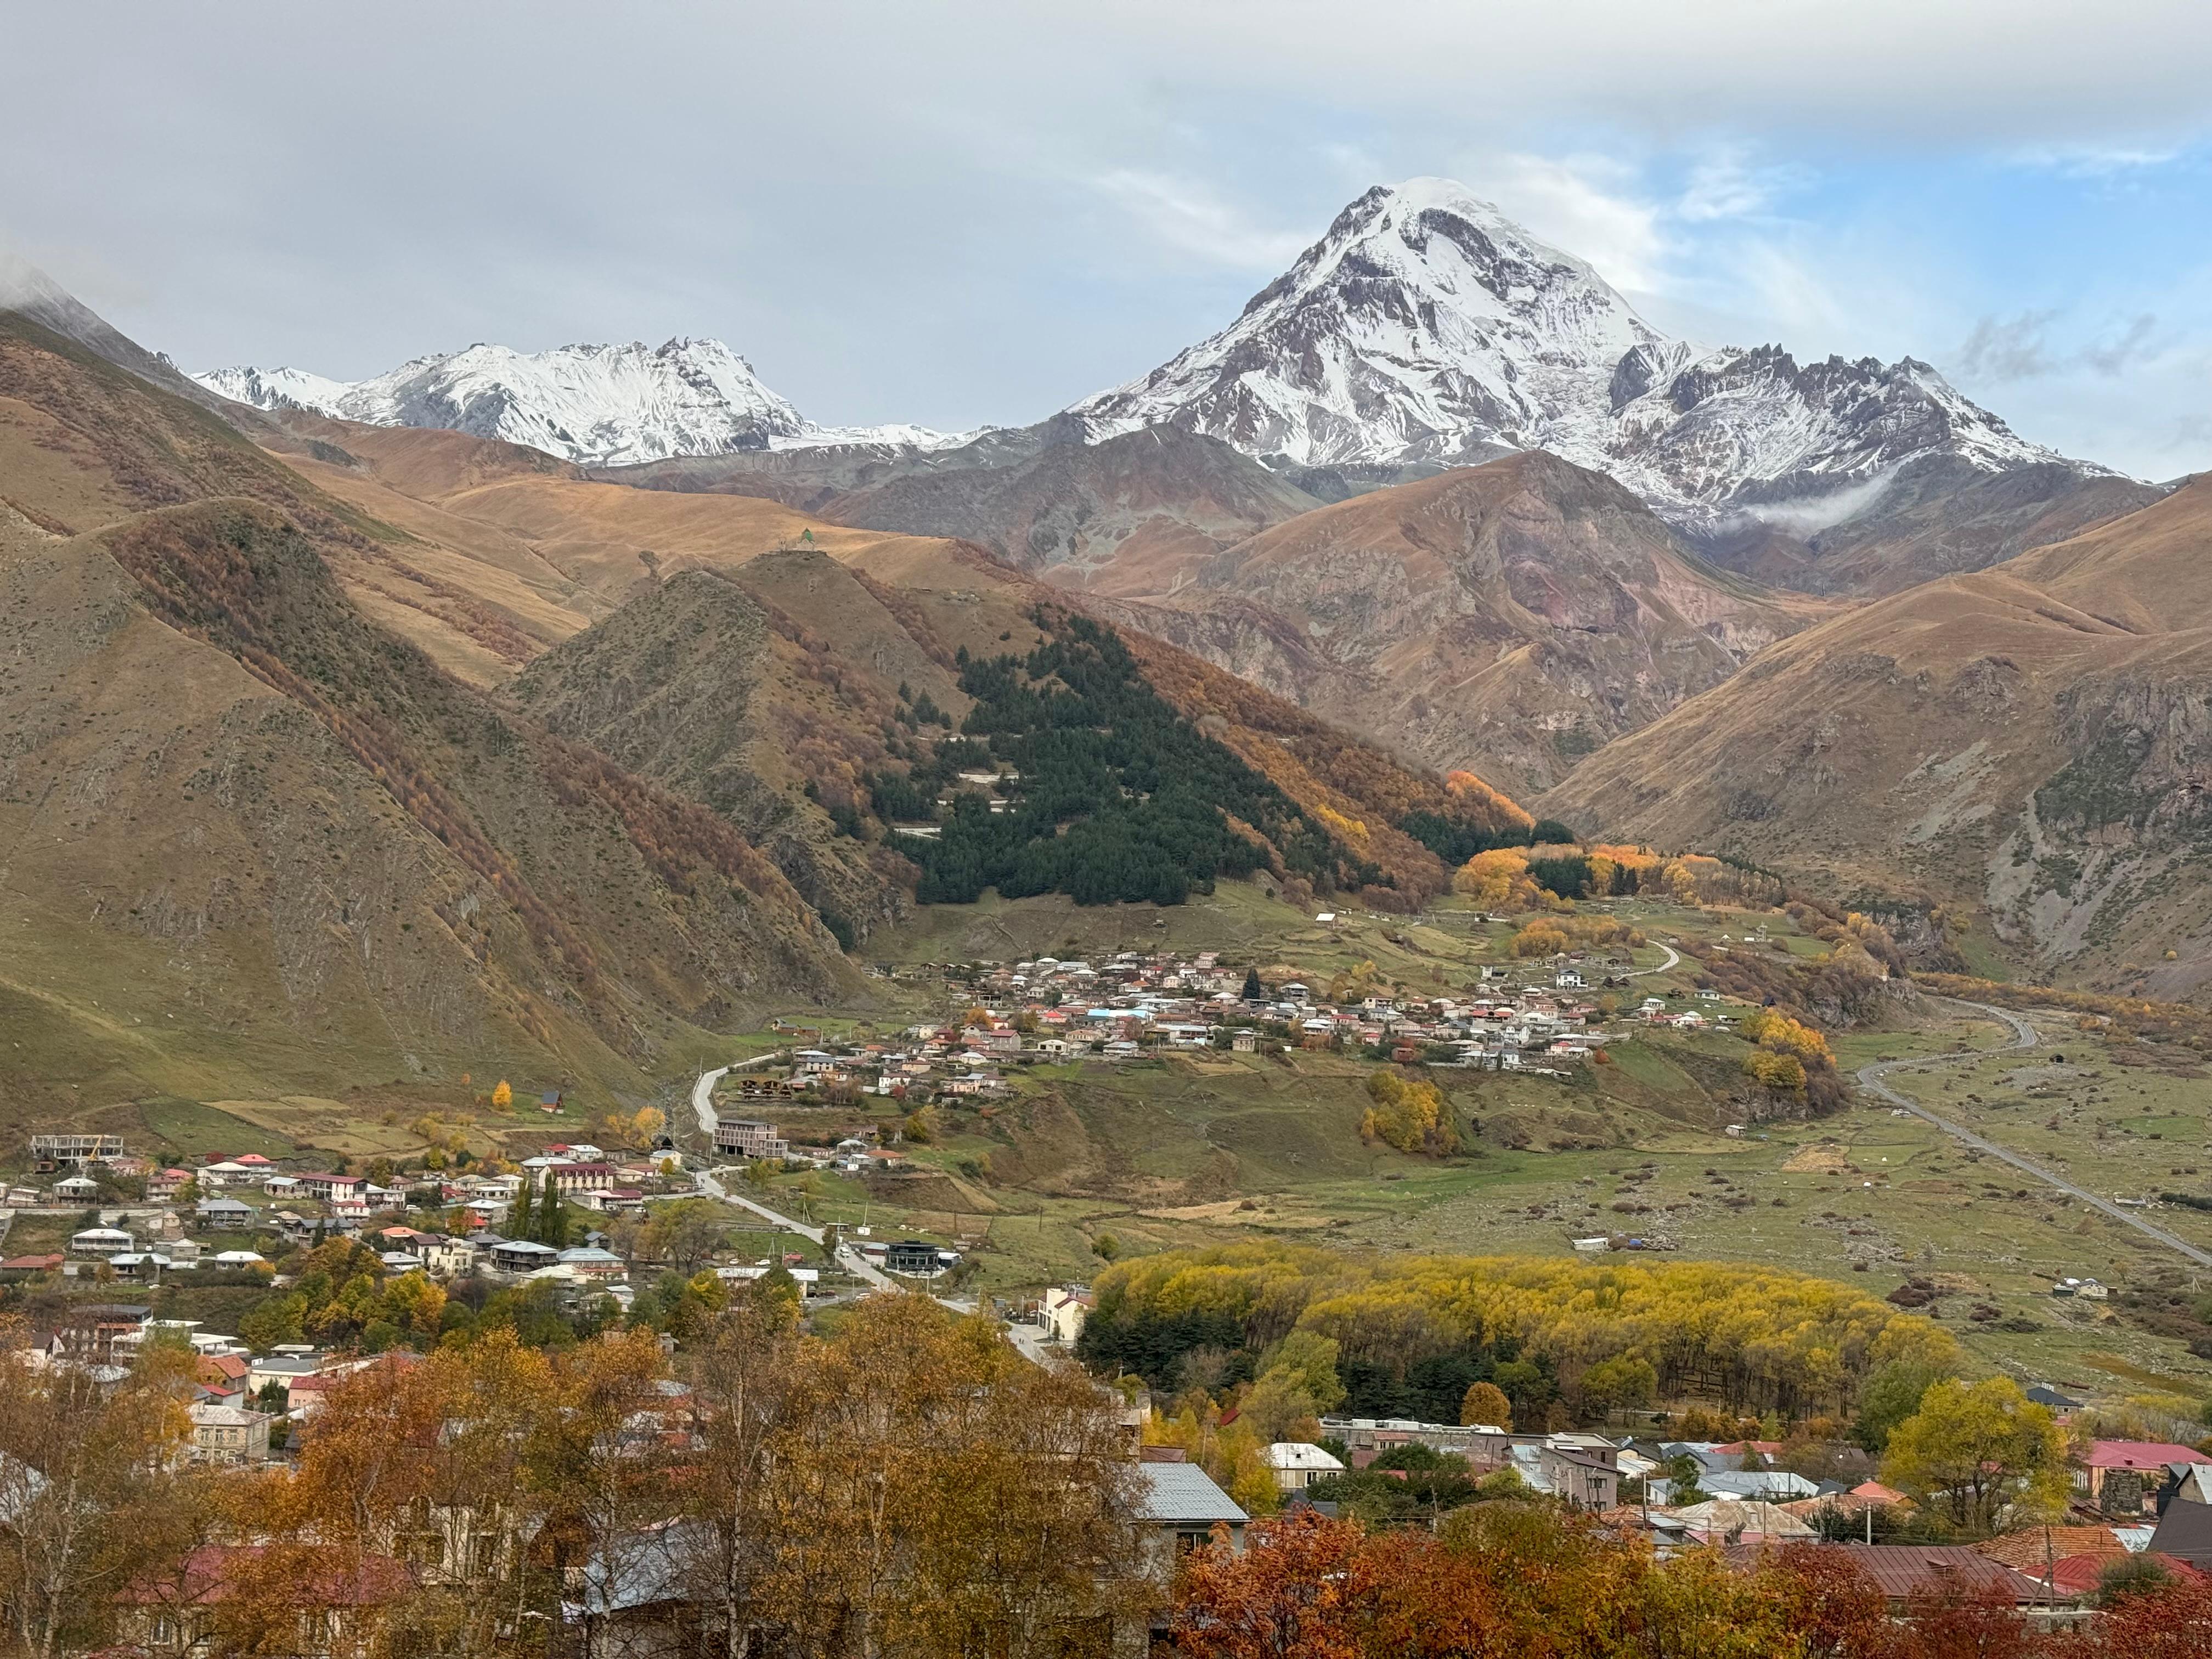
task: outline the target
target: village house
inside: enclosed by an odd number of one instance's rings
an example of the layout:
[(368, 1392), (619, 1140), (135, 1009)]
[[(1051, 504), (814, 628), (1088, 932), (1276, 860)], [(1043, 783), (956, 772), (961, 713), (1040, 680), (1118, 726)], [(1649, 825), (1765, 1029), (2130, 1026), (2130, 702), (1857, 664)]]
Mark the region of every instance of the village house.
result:
[(1316, 1481), (1343, 1474), (1345, 1466), (1335, 1455), (1318, 1445), (1296, 1442), (1278, 1442), (1265, 1447), (1262, 1456), (1279, 1489), (1286, 1492), (1301, 1492)]
[(246, 1463), (264, 1462), (269, 1452), (270, 1414), (228, 1405), (196, 1404), (189, 1407), (194, 1457), (199, 1461), (219, 1463)]
[(252, 1357), (247, 1381), (248, 1393), (257, 1393), (273, 1381), (288, 1387), (299, 1378), (319, 1374), (331, 1362), (330, 1356), (306, 1345), (281, 1345), (267, 1353)]
[(1164, 1589), (1182, 1557), (1211, 1544), (1215, 1526), (1227, 1528), (1232, 1549), (1241, 1553), (1249, 1515), (1198, 1466), (1183, 1461), (1154, 1461), (1148, 1457), (1138, 1464), (1134, 1511), (1144, 1534), (1144, 1547), (1150, 1573)]
[(163, 1203), (173, 1200), (193, 1178), (191, 1172), (178, 1168), (166, 1168), (154, 1172), (147, 1177), (146, 1195), (149, 1202)]
[(195, 1225), (205, 1231), (236, 1231), (252, 1227), (258, 1214), (252, 1207), (240, 1200), (220, 1195), (202, 1198), (194, 1207)]
[(489, 1265), (494, 1272), (510, 1277), (521, 1277), (555, 1262), (560, 1254), (553, 1248), (534, 1241), (497, 1239), (488, 1241)]
[(569, 1248), (558, 1252), (557, 1264), (578, 1279), (594, 1280), (618, 1279), (627, 1277), (627, 1267), (620, 1256), (599, 1247), (587, 1245)]
[[(204, 1545), (192, 1549), (179, 1573), (163, 1581), (134, 1583), (118, 1594), (127, 1651), (160, 1656), (161, 1659), (193, 1659), (211, 1650), (222, 1607), (235, 1597), (265, 1553), (265, 1547)], [(386, 1556), (371, 1555), (319, 1571), (312, 1583), (301, 1586), (303, 1607), (282, 1646), (270, 1648), (303, 1659), (360, 1659), (370, 1650), (369, 1634), (377, 1622), (368, 1613), (413, 1592), (414, 1582), (404, 1564)]]
[(1615, 1443), (1594, 1434), (1560, 1433), (1549, 1436), (1540, 1446), (1537, 1464), (1550, 1491), (1573, 1507), (1599, 1512), (1614, 1507), (1620, 1486), (1619, 1447)]
[(112, 1227), (96, 1226), (81, 1231), (72, 1236), (68, 1248), (70, 1254), (106, 1258), (132, 1249), (137, 1242), (130, 1233)]
[(1048, 1287), (1041, 1301), (1040, 1320), (1052, 1340), (1072, 1347), (1079, 1339), (1096, 1299), (1086, 1287)]
[(150, 1309), (141, 1304), (84, 1304), (69, 1309), (56, 1328), (47, 1351), (52, 1357), (75, 1364), (105, 1364), (116, 1362), (118, 1342), (126, 1358), (150, 1315)]
[(2138, 1515), (2142, 1512), (2166, 1483), (2170, 1464), (2195, 1465), (2211, 1462), (2193, 1448), (2172, 1443), (2093, 1439), (2074, 1473), (2074, 1483), (2093, 1505), (2109, 1514)]
[(306, 1196), (327, 1200), (359, 1200), (368, 1183), (366, 1177), (324, 1172), (302, 1173), (296, 1177), (297, 1189)]

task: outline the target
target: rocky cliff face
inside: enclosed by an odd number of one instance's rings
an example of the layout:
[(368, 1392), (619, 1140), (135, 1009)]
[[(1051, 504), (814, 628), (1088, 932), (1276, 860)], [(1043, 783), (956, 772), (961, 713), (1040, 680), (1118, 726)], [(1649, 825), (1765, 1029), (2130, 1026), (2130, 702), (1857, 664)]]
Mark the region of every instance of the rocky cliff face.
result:
[(1191, 580), (1200, 563), (1220, 550), (1321, 505), (1318, 500), (1224, 443), (1172, 427), (1159, 426), (1092, 444), (1060, 441), (1012, 465), (917, 471), (843, 495), (826, 507), (827, 516), (842, 524), (911, 533), (955, 536), (979, 543), (1000, 557), (1060, 584), (1122, 598), (1170, 594)]

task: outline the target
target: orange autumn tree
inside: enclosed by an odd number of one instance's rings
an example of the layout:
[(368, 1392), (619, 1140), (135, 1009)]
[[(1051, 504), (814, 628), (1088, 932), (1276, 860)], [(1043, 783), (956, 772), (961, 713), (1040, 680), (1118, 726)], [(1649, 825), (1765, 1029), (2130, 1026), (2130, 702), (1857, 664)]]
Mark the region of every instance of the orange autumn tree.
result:
[(1465, 812), (1487, 823), (1523, 832), (1534, 827), (1534, 817), (1472, 772), (1455, 769), (1448, 774), (1445, 783), (1446, 792)]
[(1369, 1650), (1364, 1638), (1379, 1587), (1367, 1538), (1354, 1522), (1328, 1519), (1308, 1509), (1276, 1522), (1255, 1523), (1247, 1551), (1233, 1553), (1224, 1537), (1187, 1557), (1176, 1586), (1175, 1638), (1176, 1652), (1201, 1659), (1360, 1659)]
[[(1662, 1564), (1642, 1545), (1614, 1541), (1586, 1522), (1537, 1504), (1497, 1501), (1455, 1510), (1434, 1533), (1409, 1529), (1370, 1533), (1358, 1523), (1302, 1510), (1255, 1526), (1242, 1555), (1223, 1537), (1188, 1558), (1177, 1580), (1171, 1630), (1177, 1653), (1208, 1659), (1611, 1659), (1615, 1656), (1696, 1656), (1698, 1659), (1802, 1659), (1792, 1620), (1808, 1616), (1806, 1595), (1786, 1596), (1763, 1576), (1736, 1571), (1716, 1552), (1698, 1551)], [(1884, 1648), (1856, 1649), (1852, 1659), (1887, 1659)]]

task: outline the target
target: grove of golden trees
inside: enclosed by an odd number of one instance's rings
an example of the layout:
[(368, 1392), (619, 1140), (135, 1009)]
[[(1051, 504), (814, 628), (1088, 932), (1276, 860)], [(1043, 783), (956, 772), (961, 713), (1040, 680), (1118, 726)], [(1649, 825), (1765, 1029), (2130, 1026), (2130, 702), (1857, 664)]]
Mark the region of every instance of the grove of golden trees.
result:
[[(1731, 1263), (1654, 1260), (1605, 1264), (1542, 1257), (1357, 1257), (1272, 1242), (1158, 1253), (1115, 1264), (1094, 1281), (1097, 1304), (1079, 1349), (1094, 1365), (1125, 1368), (1160, 1386), (1173, 1383), (1185, 1356), (1200, 1347), (1259, 1356), (1297, 1331), (1334, 1340), (1350, 1410), (1455, 1421), (1470, 1384), (1489, 1380), (1502, 1389), (1523, 1425), (1540, 1426), (1549, 1407), (1611, 1408), (1585, 1396), (1595, 1369), (1620, 1358), (1649, 1364), (1650, 1393), (1661, 1399), (1704, 1399), (1739, 1414), (1849, 1414), (1864, 1382), (1887, 1365), (1911, 1362), (1945, 1375), (1955, 1369), (1956, 1345), (1941, 1328), (1862, 1291), (1804, 1274)], [(1624, 1373), (1599, 1372), (1599, 1392), (1624, 1387)]]

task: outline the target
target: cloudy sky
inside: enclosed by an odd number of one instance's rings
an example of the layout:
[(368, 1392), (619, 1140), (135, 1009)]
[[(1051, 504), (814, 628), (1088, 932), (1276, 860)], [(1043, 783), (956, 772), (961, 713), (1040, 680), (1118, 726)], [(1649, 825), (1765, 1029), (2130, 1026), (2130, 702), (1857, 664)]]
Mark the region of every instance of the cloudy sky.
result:
[(748, 354), (766, 380), (821, 422), (1022, 422), (1139, 373), (1224, 323), (1363, 188), (1425, 173), (1454, 176), (1601, 270), (1659, 325), (1704, 341), (1929, 359), (2033, 439), (2156, 478), (2212, 465), (2212, 16), (2199, 0), (1560, 0), (1512, 8), (1468, 0), (1152, 0), (572, 5), (559, 0), (380, 0), (374, 6), (0, 0), (0, 247), (39, 263), (130, 332), (191, 368), (280, 362), (349, 379), (482, 339), (534, 349), (568, 342), (711, 333)]

